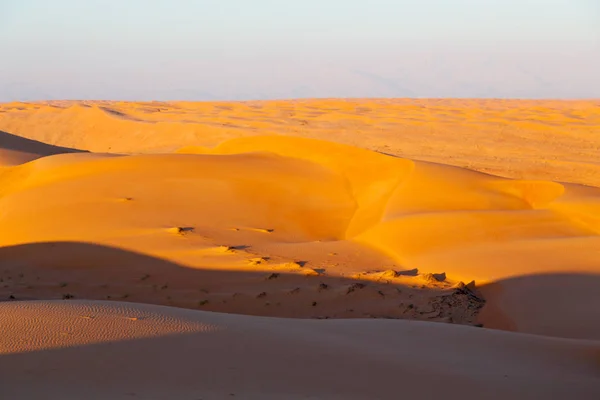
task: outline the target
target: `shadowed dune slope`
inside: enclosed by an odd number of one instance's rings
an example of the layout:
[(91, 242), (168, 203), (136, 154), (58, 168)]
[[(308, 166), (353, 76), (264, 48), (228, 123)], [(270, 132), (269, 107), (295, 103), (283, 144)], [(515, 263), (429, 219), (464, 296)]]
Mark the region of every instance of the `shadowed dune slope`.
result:
[[(355, 246), (337, 244), (335, 248), (338, 253), (327, 262), (317, 256), (322, 248), (304, 245), (301, 254), (311, 261), (294, 261), (293, 255), (277, 256), (263, 247), (219, 246), (197, 239), (193, 251), (182, 251), (178, 254), (181, 264), (168, 259), (115, 247), (81, 242), (55, 242), (33, 243), (0, 248), (0, 299), (19, 300), (46, 299), (66, 299), (119, 300), (240, 314), (295, 318), (398, 318), (477, 325), (476, 316), (484, 303), (470, 292), (460, 291), (448, 282), (429, 282), (413, 270), (397, 276), (388, 272), (364, 275), (350, 273), (356, 266), (383, 259), (375, 253)], [(362, 255), (352, 257), (352, 263), (344, 262), (344, 257), (359, 249)]]
[(0, 374), (3, 382), (0, 393), (11, 399), (36, 399), (51, 394), (61, 399), (192, 398), (296, 399), (305, 398), (353, 399), (394, 399), (400, 394), (415, 399), (445, 398), (462, 399), (466, 393), (488, 399), (525, 398), (562, 399), (568, 397), (590, 400), (600, 397), (599, 350), (598, 343), (539, 337), (443, 324), (384, 320), (346, 320), (324, 321), (274, 319), (232, 315), (126, 303), (77, 301), (0, 303), (0, 324), (9, 328), (0, 338)]
[(0, 132), (0, 167), (8, 166), (12, 166), (28, 162), (38, 158), (50, 155), (66, 153), (72, 153), (81, 152), (81, 150), (49, 145), (38, 141), (17, 136), (1, 131)]
[(481, 291), (488, 300), (479, 317), (480, 321), (487, 327), (554, 336), (598, 340), (600, 336), (600, 326), (594, 322), (600, 317), (598, 288), (600, 287), (600, 274), (552, 273), (513, 277), (482, 286)]

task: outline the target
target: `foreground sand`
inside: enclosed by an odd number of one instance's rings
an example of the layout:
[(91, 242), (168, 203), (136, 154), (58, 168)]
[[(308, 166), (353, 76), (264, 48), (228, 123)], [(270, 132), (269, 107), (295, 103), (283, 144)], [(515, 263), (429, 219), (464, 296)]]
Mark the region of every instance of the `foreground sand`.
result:
[(213, 313), (164, 307), (111, 302), (32, 302), (0, 303), (0, 323), (8, 328), (2, 338), (0, 365), (3, 398), (18, 398), (95, 399), (218, 399), (231, 398), (254, 399), (389, 399), (403, 397), (414, 399), (446, 398), (525, 399), (597, 399), (600, 395), (600, 347), (598, 343), (539, 337), (445, 324), (382, 320), (332, 320), (326, 321), (275, 319)]
[[(593, 102), (381, 101), (238, 103), (90, 103), (10, 104), (0, 107), (0, 289), (3, 335), (0, 342), (0, 370), (13, 381), (9, 398), (35, 398), (36, 394), (18, 396), (30, 370), (46, 388), (64, 394), (63, 398), (79, 398), (84, 387), (95, 386), (100, 399), (136, 394), (145, 398), (169, 398), (168, 393), (221, 399), (224, 387), (236, 388), (240, 398), (323, 398), (396, 398), (397, 375), (406, 377), (401, 393), (420, 399), (447, 392), (458, 394), (466, 384), (482, 398), (535, 397), (565, 398), (567, 388), (576, 386), (575, 398), (597, 398), (600, 372), (600, 187), (597, 153), (599, 106)], [(114, 356), (135, 370), (130, 384), (117, 379), (95, 380), (94, 376), (107, 373)], [(177, 360), (165, 382), (143, 378), (160, 374), (153, 366), (154, 355), (133, 357), (159, 347), (160, 357)], [(52, 373), (28, 368), (37, 360), (53, 362), (72, 357), (73, 361)], [(213, 387), (188, 375), (197, 361), (217, 383)], [(255, 316), (321, 319), (344, 318), (340, 321), (262, 319)], [(101, 355), (97, 369), (80, 368), (81, 363)], [(78, 299), (127, 301), (149, 305), (78, 301)], [(355, 367), (363, 377), (340, 385)], [(76, 384), (61, 384), (61, 376), (77, 373)], [(286, 369), (278, 355), (300, 360)], [(205, 336), (217, 342), (191, 339), (211, 325)], [(409, 319), (425, 321), (367, 321), (363, 318)], [(102, 350), (111, 343), (123, 356)], [(215, 346), (202, 362), (203, 346)], [(225, 374), (222, 368), (239, 366), (236, 373)], [(473, 327), (482, 326), (522, 333), (518, 334)], [(141, 339), (139, 347), (130, 347), (130, 339)], [(146, 315), (131, 321), (125, 314)], [(72, 350), (45, 350), (74, 345)], [(509, 179), (474, 171), (494, 172)], [(232, 351), (222, 356), (219, 345)], [(205, 310), (247, 315), (223, 315)]]

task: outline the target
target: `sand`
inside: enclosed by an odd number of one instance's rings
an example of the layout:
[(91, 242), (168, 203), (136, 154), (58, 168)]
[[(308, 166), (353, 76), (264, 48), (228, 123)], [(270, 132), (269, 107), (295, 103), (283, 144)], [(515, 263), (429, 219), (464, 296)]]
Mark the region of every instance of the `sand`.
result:
[[(237, 398), (396, 398), (400, 394), (415, 398), (478, 396), (482, 398), (597, 398), (600, 394), (600, 166), (600, 102), (587, 101), (407, 100), (309, 100), (281, 102), (199, 103), (57, 102), (4, 104), (0, 106), (0, 294), (0, 324), (0, 375), (7, 398), (43, 398), (49, 392), (60, 398), (228, 398), (232, 392)], [(38, 384), (25, 389), (32, 375)]]
[(324, 398), (338, 399), (437, 398), (461, 399), (468, 397), (491, 399), (523, 398), (592, 399), (600, 397), (600, 378), (597, 371), (600, 348), (597, 342), (576, 341), (502, 332), (456, 325), (394, 320), (331, 320), (323, 321), (240, 316), (164, 307), (100, 301), (38, 301), (32, 302), (0, 303), (0, 322), (9, 328), (2, 341), (4, 353), (0, 358), (3, 398), (52, 398), (127, 399), (218, 399), (232, 397), (246, 399), (291, 399)]

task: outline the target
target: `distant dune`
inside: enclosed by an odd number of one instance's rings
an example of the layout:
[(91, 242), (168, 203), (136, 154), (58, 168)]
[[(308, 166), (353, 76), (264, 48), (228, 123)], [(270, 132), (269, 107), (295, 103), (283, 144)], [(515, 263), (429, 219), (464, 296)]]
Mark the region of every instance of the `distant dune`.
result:
[(8, 103), (0, 106), (0, 130), (49, 144), (97, 152), (136, 153), (172, 152), (187, 146), (215, 146), (228, 139), (259, 135), (282, 135), (321, 139), (365, 148), (402, 157), (462, 167), (512, 178), (549, 180), (600, 186), (600, 166), (597, 155), (600, 150), (596, 134), (600, 129), (600, 100), (592, 101), (437, 99), (333, 99), (323, 100), (259, 101), (251, 102), (159, 102), (55, 101), (40, 103)]
[[(35, 398), (49, 389), (60, 398), (81, 398), (85, 386), (98, 387), (97, 398), (194, 398), (234, 396), (250, 398), (394, 398), (399, 384), (409, 398), (460, 397), (465, 386), (480, 398), (599, 398), (600, 382), (600, 103), (577, 101), (380, 100), (211, 103), (52, 102), (0, 104), (0, 300), (0, 323), (8, 327), (0, 340), (0, 373), (12, 383), (5, 387), (10, 398)], [(99, 380), (98, 376), (121, 374), (121, 368), (135, 370), (128, 379)], [(39, 385), (23, 392), (28, 371), (35, 371)], [(159, 360), (181, 361), (165, 374)], [(47, 372), (44, 365), (61, 360), (59, 367)], [(94, 359), (98, 366), (82, 368), (84, 361)], [(63, 382), (63, 376), (73, 377), (74, 385)], [(299, 319), (344, 319), (337, 322)]]

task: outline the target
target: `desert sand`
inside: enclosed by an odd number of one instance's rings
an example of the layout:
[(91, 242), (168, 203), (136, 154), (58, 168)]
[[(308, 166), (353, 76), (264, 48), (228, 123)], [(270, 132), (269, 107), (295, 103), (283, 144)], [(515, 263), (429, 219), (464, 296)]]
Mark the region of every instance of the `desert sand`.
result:
[(402, 100), (300, 100), (290, 101), (213, 103), (40, 102), (0, 104), (0, 357), (0, 398), (109, 398), (361, 398), (465, 398), (600, 398), (600, 101)]

